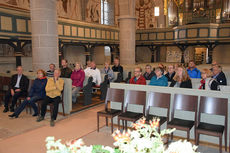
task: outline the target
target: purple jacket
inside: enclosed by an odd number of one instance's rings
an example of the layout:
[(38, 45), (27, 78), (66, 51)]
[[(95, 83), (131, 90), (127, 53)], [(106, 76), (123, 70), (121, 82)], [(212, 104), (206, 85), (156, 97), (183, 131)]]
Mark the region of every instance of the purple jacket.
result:
[(85, 74), (83, 70), (81, 69), (77, 71), (75, 70), (73, 71), (71, 75), (72, 83), (73, 86), (80, 87), (82, 88), (83, 87), (83, 83), (85, 78)]

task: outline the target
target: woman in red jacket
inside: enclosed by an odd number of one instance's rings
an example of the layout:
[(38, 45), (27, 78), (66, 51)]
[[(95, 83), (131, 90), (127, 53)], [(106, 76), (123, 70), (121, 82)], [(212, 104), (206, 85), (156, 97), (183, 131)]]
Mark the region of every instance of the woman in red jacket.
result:
[(75, 68), (71, 75), (72, 83), (72, 102), (75, 103), (76, 103), (77, 97), (79, 90), (83, 87), (83, 83), (85, 78), (85, 74), (83, 70), (82, 71), (82, 67), (81, 64), (77, 62), (75, 65)]
[(134, 71), (134, 77), (130, 79), (129, 83), (131, 84), (135, 84), (146, 85), (146, 80), (142, 75), (142, 69), (140, 67), (136, 67)]

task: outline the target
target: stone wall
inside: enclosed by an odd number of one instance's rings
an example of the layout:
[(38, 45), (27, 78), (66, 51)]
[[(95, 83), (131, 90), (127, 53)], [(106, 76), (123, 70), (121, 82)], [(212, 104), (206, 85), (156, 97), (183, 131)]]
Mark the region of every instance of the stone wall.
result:
[[(181, 61), (181, 51), (178, 47), (174, 46), (169, 46), (171, 47), (167, 47), (167, 51), (166, 62), (171, 62), (180, 63)], [(185, 52), (184, 55), (185, 64), (186, 63), (190, 61), (188, 60), (194, 60), (194, 47), (188, 47)]]
[[(11, 71), (16, 69), (16, 57), (0, 57), (0, 68), (1, 72), (5, 72), (9, 70)], [(31, 62), (32, 64), (32, 57), (21, 57), (22, 64), (24, 71), (28, 71), (33, 70), (32, 66)], [(47, 67), (48, 69), (48, 66)]]
[(101, 65), (104, 64), (105, 60), (106, 60), (105, 55), (105, 50), (103, 46), (98, 46), (100, 47), (96, 47), (94, 48), (93, 57), (93, 61), (95, 61), (97, 65)]
[[(156, 51), (154, 57), (155, 57), (154, 61), (161, 62), (170, 62), (180, 63), (181, 61), (181, 52), (179, 48), (175, 46), (173, 46), (168, 47), (160, 47), (160, 52), (157, 56)], [(137, 47), (136, 50), (136, 62), (139, 63), (150, 63), (151, 61), (151, 52), (148, 47)], [(185, 57), (185, 62), (189, 62), (189, 60), (193, 60), (194, 58), (194, 47), (188, 47), (185, 52), (184, 59)], [(160, 57), (157, 57), (158, 56)]]
[(167, 51), (167, 47), (160, 47), (160, 59), (158, 56), (159, 62), (166, 62), (167, 54), (166, 55)]
[(139, 63), (150, 63), (151, 61), (151, 52), (149, 48), (147, 47), (136, 47), (136, 62)]
[[(74, 63), (79, 62), (83, 64), (83, 65), (87, 64), (85, 63), (86, 61), (85, 52), (85, 48), (80, 46), (66, 46), (68, 47), (64, 47), (64, 58), (67, 59), (70, 67), (73, 68), (73, 64), (76, 64)], [(105, 56), (105, 50), (103, 46), (98, 46), (100, 47), (95, 47), (93, 53), (93, 59), (96, 63), (96, 64), (100, 65), (104, 64), (105, 61), (110, 61), (111, 56), (109, 55)]]
[(213, 61), (216, 61), (221, 64), (230, 64), (230, 45), (220, 45), (216, 47), (213, 52)]
[(84, 52), (85, 54), (85, 48), (80, 46), (68, 46), (64, 47), (64, 58), (67, 59), (69, 64), (71, 68), (73, 68), (73, 64), (77, 63), (75, 62), (79, 62), (84, 65), (85, 65), (86, 58)]

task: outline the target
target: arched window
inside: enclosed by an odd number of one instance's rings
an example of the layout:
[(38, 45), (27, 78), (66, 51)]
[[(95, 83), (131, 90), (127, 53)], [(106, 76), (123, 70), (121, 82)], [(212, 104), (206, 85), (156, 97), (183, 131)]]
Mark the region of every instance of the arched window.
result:
[(115, 18), (114, 17), (114, 9), (115, 5), (114, 0), (101, 0), (101, 24), (110, 25), (114, 25)]

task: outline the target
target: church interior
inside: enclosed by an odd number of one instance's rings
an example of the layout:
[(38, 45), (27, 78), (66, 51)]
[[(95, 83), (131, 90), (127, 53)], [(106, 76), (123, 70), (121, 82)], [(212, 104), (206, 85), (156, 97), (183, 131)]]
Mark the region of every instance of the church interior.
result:
[[(230, 14), (230, 0), (0, 0), (0, 153), (51, 153), (58, 152), (73, 153), (77, 152), (134, 153), (152, 152), (167, 153), (186, 153), (190, 152), (182, 149), (185, 144), (191, 146), (192, 153), (200, 152), (209, 153), (225, 153), (230, 152)], [(138, 138), (131, 135), (137, 131), (141, 132), (146, 127), (154, 129), (147, 140), (144, 133)], [(162, 150), (156, 151), (157, 136), (156, 132), (167, 130), (159, 139)], [(62, 142), (63, 146), (59, 143), (54, 144), (52, 137)], [(78, 142), (77, 139), (82, 139), (85, 143)], [(70, 145), (80, 145), (73, 149)], [(116, 129), (121, 130), (120, 134)]]

